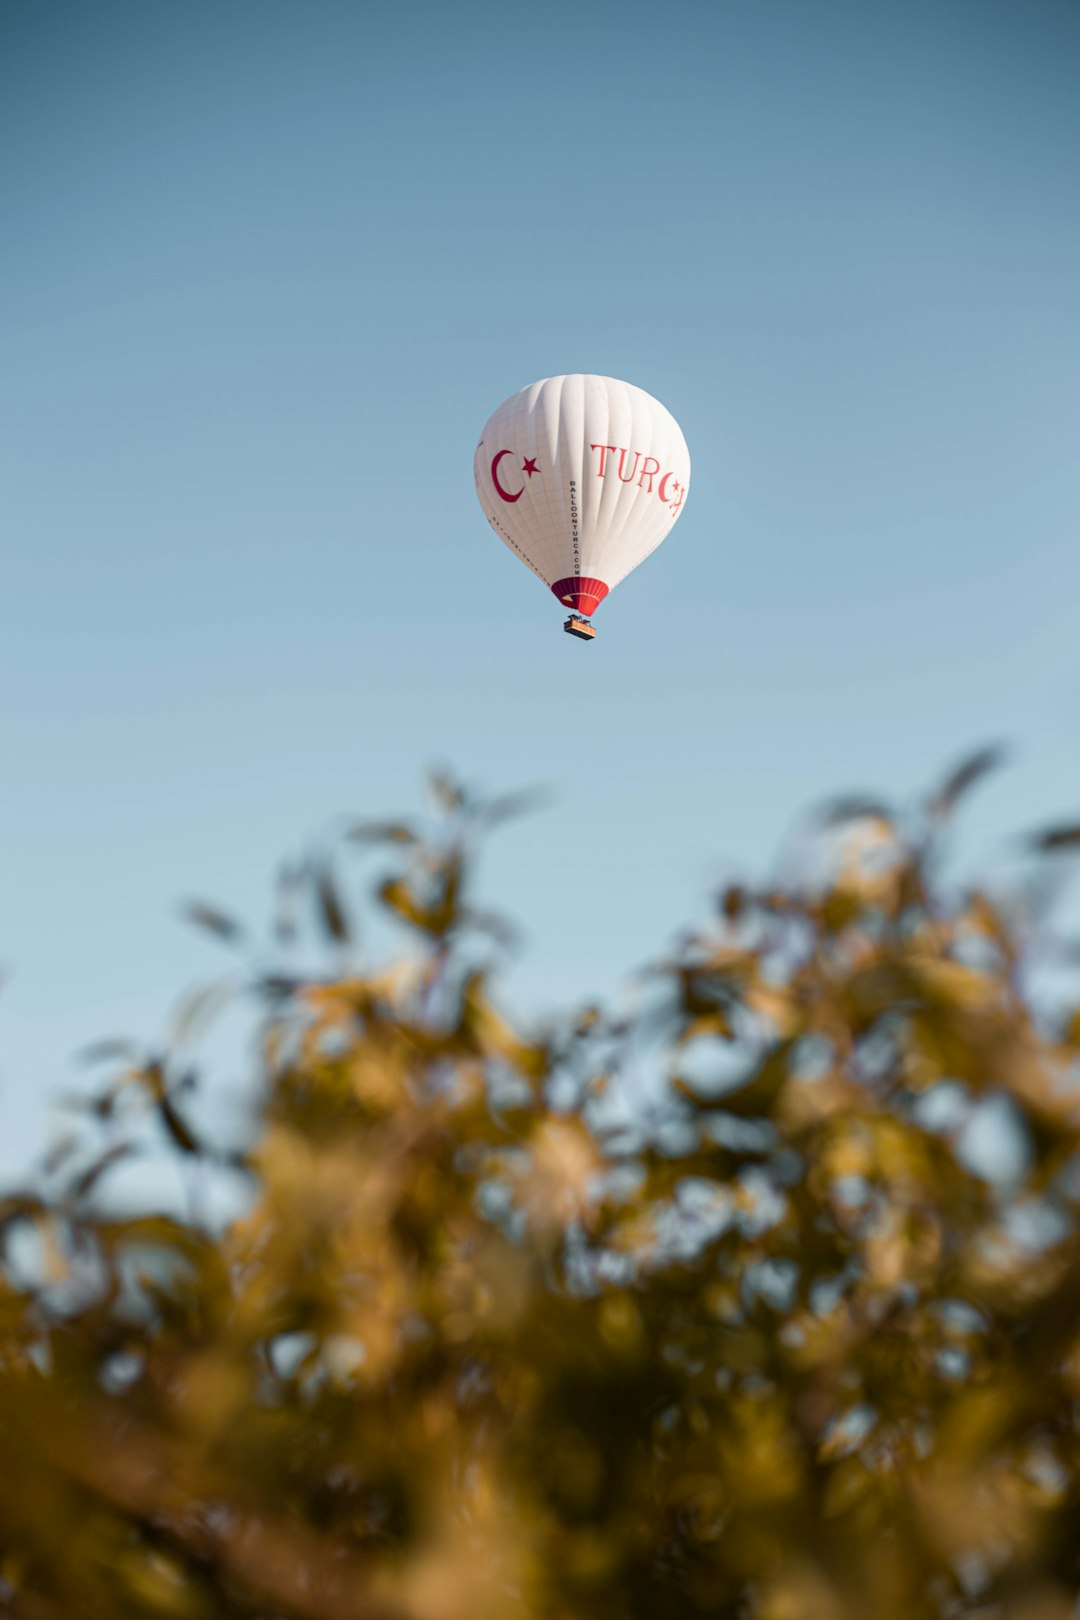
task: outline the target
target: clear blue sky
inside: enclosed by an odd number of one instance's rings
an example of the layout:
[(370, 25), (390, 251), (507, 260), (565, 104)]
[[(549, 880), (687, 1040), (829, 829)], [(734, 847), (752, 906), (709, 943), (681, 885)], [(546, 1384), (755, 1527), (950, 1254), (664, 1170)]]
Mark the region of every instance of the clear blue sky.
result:
[[(414, 807), (425, 765), (440, 759), (488, 785), (551, 784), (554, 807), (505, 833), (485, 866), (487, 889), (526, 924), (529, 943), (510, 990), (530, 1010), (611, 990), (694, 913), (721, 873), (762, 873), (800, 808), (843, 787), (911, 794), (970, 746), (1005, 735), (1018, 758), (966, 817), (971, 851), (991, 857), (1006, 829), (1080, 810), (1080, 9), (1075, 0), (719, 0), (709, 4), (379, 5), (350, 0), (0, 0), (0, 543), (3, 552), (0, 868), (0, 1170), (43, 1138), (44, 1099), (71, 1081), (72, 1049), (101, 1033), (155, 1034), (175, 993), (219, 966), (214, 947), (177, 921), (177, 901), (194, 893), (261, 920), (276, 859), (336, 817)], [(471, 453), (488, 412), (526, 382), (563, 371), (605, 372), (646, 387), (676, 414), (694, 457), (694, 487), (672, 539), (601, 608), (593, 647), (563, 636), (557, 605), (491, 534), (472, 492)], [(587, 910), (557, 880), (571, 853), (591, 866)]]

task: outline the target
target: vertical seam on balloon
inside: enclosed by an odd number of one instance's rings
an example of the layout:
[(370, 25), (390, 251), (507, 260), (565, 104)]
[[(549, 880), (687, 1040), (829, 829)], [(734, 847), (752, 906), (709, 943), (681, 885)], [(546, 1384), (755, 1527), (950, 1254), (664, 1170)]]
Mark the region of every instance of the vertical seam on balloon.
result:
[[(543, 397), (545, 382), (521, 390), (513, 422), (513, 433), (516, 454), (524, 455), (521, 442), (523, 437), (533, 437), (532, 430), (538, 413), (537, 407)], [(530, 498), (520, 516), (531, 548), (536, 556), (535, 570), (549, 587), (553, 581), (543, 542), (542, 528), (538, 528), (538, 515), (535, 510), (535, 500)]]
[[(607, 527), (609, 511), (616, 506), (618, 498), (618, 490), (613, 488), (609, 498), (608, 483), (606, 478), (601, 481), (602, 487), (598, 503), (596, 528), (597, 538), (595, 550), (590, 558), (591, 562), (603, 553), (603, 542), (599, 537), (604, 535)], [(603, 377), (602, 382), (603, 414), (603, 435), (601, 443), (605, 446), (611, 438), (612, 408), (612, 396), (609, 379)], [(594, 577), (599, 577), (599, 563), (594, 570)], [(591, 446), (587, 446), (587, 450), (591, 455)]]
[(570, 512), (570, 491), (568, 486), (565, 495), (561, 486), (563, 476), (569, 477), (570, 462), (569, 447), (568, 435), (564, 440), (563, 400), (567, 378), (565, 374), (557, 378), (554, 411), (556, 426), (556, 450), (554, 459), (560, 470), (557, 507), (552, 505), (552, 494), (548, 493), (549, 516), (551, 520), (551, 533), (562, 533), (568, 544), (572, 575), (580, 571), (573, 567), (574, 553), (572, 523)]
[[(633, 565), (635, 569), (667, 538), (672, 526), (672, 521), (669, 516), (666, 525), (656, 539), (641, 552), (640, 548), (642, 537), (639, 533), (634, 535), (636, 555)], [(665, 463), (669, 466), (672, 452), (670, 428), (667, 428), (665, 440)]]
[[(638, 504), (631, 493), (626, 512), (617, 530), (605, 536), (605, 550), (609, 546), (613, 552), (621, 545), (627, 530), (633, 528), (633, 521), (636, 517)], [(630, 432), (631, 444), (626, 448), (633, 449), (633, 440), (638, 434), (638, 425), (640, 405), (639, 398), (641, 391), (631, 384), (624, 384), (630, 391), (631, 410), (630, 417)], [(627, 569), (621, 577), (626, 578)]]
[[(606, 474), (597, 510), (596, 533), (596, 545), (589, 544), (588, 569), (595, 576), (606, 575), (608, 571), (600, 559), (606, 554), (608, 542), (612, 537), (606, 533), (610, 513), (617, 507), (619, 495), (618, 487), (610, 484)], [(611, 383), (617, 380), (590, 374), (589, 380), (602, 384), (605, 409), (603, 444), (612, 437), (612, 400)], [(586, 453), (591, 453), (587, 442)], [(632, 385), (619, 384), (620, 388)], [(612, 492), (608, 499), (609, 487)], [(590, 542), (595, 538), (590, 534)]]
[[(521, 439), (528, 438), (532, 452), (540, 454), (542, 448), (538, 442), (537, 424), (542, 420), (542, 410), (547, 383), (547, 378), (523, 392), (519, 411), (515, 423), (515, 442), (520, 453), (524, 454)], [(538, 567), (549, 588), (555, 577), (544, 541), (545, 533), (542, 513), (537, 510), (536, 490), (531, 490), (526, 509), (521, 515), (530, 544), (538, 559)]]

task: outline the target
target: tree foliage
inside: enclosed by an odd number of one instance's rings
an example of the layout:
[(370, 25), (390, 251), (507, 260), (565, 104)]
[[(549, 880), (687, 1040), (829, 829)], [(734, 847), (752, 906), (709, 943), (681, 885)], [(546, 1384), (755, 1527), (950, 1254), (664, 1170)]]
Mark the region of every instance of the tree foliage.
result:
[[(471, 905), (474, 845), (520, 802), (477, 802), (446, 777), (436, 777), (437, 822), (365, 825), (282, 873), (273, 948), (248, 946), (243, 929), (211, 906), (189, 915), (241, 954), (257, 1013), (258, 1124), (244, 1150), (223, 1150), (198, 1123), (191, 1046), (224, 994), (217, 986), (185, 1003), (161, 1052), (107, 1042), (91, 1056), (106, 1067), (79, 1135), (28, 1187), (3, 1200), (0, 1299), (0, 1608), (32, 1620), (255, 1620), (677, 1620), (701, 1614), (759, 1620), (905, 1620), (951, 1616), (1065, 1620), (1080, 1590), (1079, 1011), (1038, 1006), (1029, 969), (1039, 937), (1024, 907), (943, 881), (941, 844), (957, 800), (994, 761), (985, 753), (962, 765), (914, 818), (851, 800), (822, 816), (801, 869), (779, 888), (728, 887), (704, 927), (647, 976), (636, 1014), (618, 1020), (590, 1007), (529, 1036), (508, 1021), (491, 989), (506, 929)], [(107, 1193), (145, 1114), (196, 1177), (243, 1177), (244, 1213), (223, 1227), (161, 1208), (123, 1213)], [(391, 965), (364, 966), (344, 862), (362, 854), (381, 862), (376, 900), (411, 940)], [(323, 936), (331, 970), (302, 972), (304, 915)], [(1041, 839), (1047, 862), (1076, 838), (1059, 826)]]

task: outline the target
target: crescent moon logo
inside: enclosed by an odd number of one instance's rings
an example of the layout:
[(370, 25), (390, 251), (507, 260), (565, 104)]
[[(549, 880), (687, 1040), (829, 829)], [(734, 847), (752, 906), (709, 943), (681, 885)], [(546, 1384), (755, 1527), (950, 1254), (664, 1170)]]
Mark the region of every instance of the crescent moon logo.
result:
[(509, 450), (504, 449), (499, 451), (494, 457), (491, 464), (491, 475), (496, 491), (504, 502), (513, 503), (519, 500), (524, 490), (524, 486), (515, 493), (507, 492), (500, 482), (498, 474), (498, 467), (502, 458), (513, 453)]

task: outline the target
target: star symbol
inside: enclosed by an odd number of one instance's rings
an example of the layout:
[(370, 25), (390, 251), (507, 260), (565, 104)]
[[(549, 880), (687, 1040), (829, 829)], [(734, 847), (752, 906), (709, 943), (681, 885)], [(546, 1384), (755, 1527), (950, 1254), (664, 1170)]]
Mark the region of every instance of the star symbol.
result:
[(523, 464), (523, 472), (530, 477), (538, 471), (535, 458), (524, 459)]

